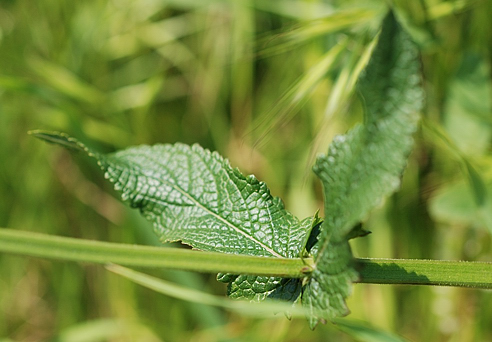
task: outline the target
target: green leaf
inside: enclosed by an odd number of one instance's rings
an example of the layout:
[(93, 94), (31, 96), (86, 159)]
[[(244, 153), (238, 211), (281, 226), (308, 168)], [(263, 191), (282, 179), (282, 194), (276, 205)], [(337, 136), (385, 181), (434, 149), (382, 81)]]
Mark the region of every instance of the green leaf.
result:
[(273, 257), (295, 257), (301, 252), (298, 242), (306, 233), (299, 220), (285, 210), (281, 201), (277, 198), (272, 197), (264, 182), (260, 182), (252, 175), (245, 177), (236, 169), (232, 169), (227, 161), (217, 154), (204, 149), (197, 145), (191, 147), (180, 143), (173, 145), (162, 145), (134, 147), (105, 156), (97, 156), (98, 162), (104, 171), (106, 176), (122, 194), (122, 198), (128, 201), (132, 207), (139, 208), (148, 220), (152, 221), (156, 232), (163, 242), (179, 241), (202, 250)]
[[(427, 120), (423, 120), (423, 130), (429, 137), (431, 142), (437, 146), (445, 148), (442, 151), (449, 154), (450, 158), (457, 160), (468, 183), (468, 189), (461, 189), (461, 185), (446, 185), (437, 191), (435, 196), (430, 200), (430, 211), (439, 221), (454, 223), (459, 222), (473, 224), (486, 227), (492, 233), (492, 205), (491, 190), (489, 182), (478, 172), (474, 161), (469, 156), (465, 155), (444, 130), (439, 126)], [(466, 212), (469, 216), (464, 216)]]
[(492, 133), (491, 126), (492, 122), (490, 114), (492, 110), (491, 96), (492, 92), (490, 68), (485, 58), (482, 58), (478, 55), (469, 52), (464, 54), (462, 63), (456, 76), (451, 81), (449, 85), (449, 94), (444, 105), (443, 124), (445, 129), (456, 146), (464, 155), (471, 156), (480, 156), (487, 152)]
[(345, 332), (360, 341), (369, 342), (405, 342), (405, 340), (398, 336), (371, 326), (364, 322), (344, 319), (336, 319), (334, 322), (339, 329)]
[[(138, 208), (147, 219), (153, 223), (155, 232), (163, 242), (180, 241), (199, 250), (279, 258), (296, 258), (300, 256), (303, 247), (301, 243), (312, 228), (314, 218), (300, 221), (285, 209), (281, 200), (272, 196), (265, 183), (259, 181), (252, 175), (245, 177), (237, 169), (233, 169), (224, 158), (197, 145), (190, 146), (182, 144), (132, 147), (112, 154), (104, 155), (90, 151), (83, 144), (64, 134), (36, 131), (31, 133), (39, 138), (80, 150), (84, 150), (97, 160), (105, 175), (131, 207)], [(295, 300), (300, 294), (300, 280), (287, 280), (277, 277), (219, 275), (219, 281), (230, 282), (229, 291), (230, 297), (260, 300), (271, 297)]]
[(437, 190), (430, 200), (429, 207), (429, 211), (431, 215), (436, 221), (445, 223), (451, 225), (468, 225), (486, 228), (492, 234), (492, 181), (488, 180), (483, 185), (482, 191), (485, 196), (482, 203), (477, 202), (476, 195), (468, 182), (462, 181), (446, 185)]
[[(254, 301), (261, 301), (267, 298), (284, 300), (293, 302), (297, 300), (301, 294), (302, 286), (302, 279), (274, 277), (260, 277), (252, 275), (241, 275), (225, 274), (219, 273), (217, 280), (225, 283), (229, 283), (228, 288), (228, 294), (231, 298), (238, 299), (242, 299)], [(319, 220), (317, 216), (313, 217), (304, 219), (300, 224), (302, 228), (306, 233), (304, 238), (305, 242), (301, 244), (302, 240), (298, 240), (298, 246), (302, 248), (307, 245), (312, 234), (306, 234), (318, 226)], [(298, 257), (302, 255), (303, 250), (301, 249), (298, 254), (290, 257)]]
[(264, 276), (244, 275), (218, 274), (217, 279), (222, 282), (229, 283), (228, 290), (228, 294), (231, 298), (238, 299), (243, 299), (253, 301), (261, 301), (267, 298), (284, 300), (293, 302), (301, 295), (302, 280), (293, 278), (269, 277)]
[(91, 155), (91, 153), (87, 147), (76, 140), (63, 133), (42, 131), (40, 130), (34, 130), (27, 133), (47, 142), (60, 145), (70, 150), (75, 151), (84, 151)]
[(352, 231), (357, 224), (366, 218), (369, 212), (397, 189), (400, 183), (400, 177), (413, 144), (412, 136), (417, 126), (417, 112), (422, 108), (423, 96), (419, 75), (418, 50), (408, 35), (403, 31), (390, 13), (384, 20), (378, 43), (363, 76), (358, 85), (366, 107), (366, 117), (363, 125), (359, 125), (344, 135), (336, 137), (332, 143), (327, 154), (319, 157), (314, 167), (314, 171), (320, 178), (323, 184), (325, 201), (325, 219), (321, 227), (318, 250), (315, 260), (315, 268), (308, 283), (303, 292), (302, 300), (305, 305), (327, 313), (322, 317), (309, 317), (312, 328), (320, 321), (349, 313), (344, 300), (351, 292), (351, 283), (359, 278), (353, 264), (353, 259), (348, 240), (355, 235)]

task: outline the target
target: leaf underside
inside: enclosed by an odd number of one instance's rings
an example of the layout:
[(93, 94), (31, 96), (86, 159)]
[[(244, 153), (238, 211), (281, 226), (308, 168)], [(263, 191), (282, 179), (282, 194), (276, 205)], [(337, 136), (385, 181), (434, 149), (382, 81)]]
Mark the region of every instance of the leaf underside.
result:
[(359, 87), (367, 107), (367, 116), (364, 124), (335, 139), (326, 155), (319, 157), (313, 169), (323, 182), (326, 220), (320, 225), (317, 216), (299, 220), (285, 209), (281, 200), (271, 195), (266, 185), (252, 176), (244, 176), (217, 153), (206, 150), (197, 145), (190, 146), (182, 144), (132, 147), (106, 156), (90, 150), (81, 143), (65, 134), (40, 131), (31, 132), (34, 136), (76, 150), (82, 150), (97, 160), (105, 175), (131, 207), (138, 208), (147, 219), (152, 222), (156, 233), (163, 242), (180, 241), (200, 250), (278, 258), (296, 258), (307, 253), (315, 257), (315, 269), (309, 277), (304, 279), (225, 274), (218, 274), (218, 280), (229, 284), (228, 293), (231, 297), (259, 301), (269, 297), (297, 302), (301, 295), (303, 305), (309, 309), (308, 320), (313, 328), (320, 322), (349, 313), (344, 300), (351, 292), (351, 283), (358, 278), (348, 240), (367, 233), (355, 226), (379, 203), (396, 189), (412, 144), (412, 138), (423, 96), (419, 85), (417, 49), (390, 15), (385, 20), (378, 44)]
[[(327, 154), (319, 157), (313, 169), (321, 180), (324, 189), (325, 211), (325, 219), (322, 225), (315, 257), (315, 269), (308, 284), (303, 290), (302, 301), (313, 313), (309, 319), (312, 328), (320, 321), (348, 314), (345, 299), (350, 293), (352, 282), (359, 278), (353, 266), (353, 259), (348, 240), (354, 235), (353, 228), (364, 219), (372, 209), (398, 188), (401, 176), (413, 144), (412, 135), (417, 128), (418, 112), (422, 109), (423, 93), (420, 85), (418, 51), (408, 35), (401, 29), (391, 13), (384, 20), (378, 43), (364, 73), (359, 81), (358, 86), (366, 108), (365, 121), (344, 135), (336, 137), (330, 146)], [(325, 314), (320, 316), (315, 313), (316, 310)]]

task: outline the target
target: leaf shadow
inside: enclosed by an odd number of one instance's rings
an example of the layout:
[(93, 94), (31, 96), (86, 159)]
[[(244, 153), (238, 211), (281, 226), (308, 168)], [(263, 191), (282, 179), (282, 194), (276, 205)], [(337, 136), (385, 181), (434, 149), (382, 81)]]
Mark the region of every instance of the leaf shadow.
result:
[(397, 284), (405, 285), (428, 285), (432, 284), (430, 279), (426, 276), (405, 268), (405, 267), (394, 262), (390, 262), (386, 260), (383, 262), (378, 262), (377, 260), (359, 259), (356, 264), (356, 268), (360, 275), (359, 283)]

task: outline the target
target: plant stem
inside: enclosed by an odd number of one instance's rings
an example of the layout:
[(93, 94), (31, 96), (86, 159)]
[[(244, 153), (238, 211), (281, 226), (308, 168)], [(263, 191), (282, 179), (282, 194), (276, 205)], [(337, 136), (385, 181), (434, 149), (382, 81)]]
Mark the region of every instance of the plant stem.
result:
[[(303, 278), (315, 264), (312, 259), (290, 259), (259, 257), (211, 252), (202, 252), (185, 249), (122, 244), (70, 238), (9, 229), (0, 229), (0, 252), (63, 260), (106, 264), (111, 263), (139, 267), (158, 267), (203, 272), (219, 272), (239, 274), (249, 274), (295, 278)], [(387, 284), (401, 284), (455, 286), (492, 289), (492, 263), (482, 262), (393, 259), (365, 259), (356, 259), (356, 266), (360, 273), (362, 283)]]
[(111, 263), (139, 267), (145, 267), (166, 268), (202, 272), (219, 273), (270, 275), (299, 278), (305, 275), (302, 271), (313, 259), (288, 259), (260, 257), (212, 252), (204, 252), (181, 248), (170, 248), (114, 243), (63, 237), (9, 229), (0, 229), (0, 252), (6, 252), (30, 256), (73, 261), (99, 263), (106, 264)]
[(362, 283), (385, 284), (437, 285), (440, 286), (453, 286), (492, 289), (492, 263), (488, 262), (479, 262), (436, 260), (408, 259), (374, 259), (364, 258), (357, 260)]

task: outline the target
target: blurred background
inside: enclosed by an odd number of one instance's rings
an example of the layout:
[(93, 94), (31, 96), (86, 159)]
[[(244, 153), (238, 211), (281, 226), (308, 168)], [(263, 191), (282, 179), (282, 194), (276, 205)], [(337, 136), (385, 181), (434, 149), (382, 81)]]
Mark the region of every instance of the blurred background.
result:
[[(125, 243), (158, 244), (149, 224), (120, 201), (93, 161), (41, 142), (27, 135), (29, 129), (45, 129), (65, 132), (106, 153), (132, 145), (177, 142), (198, 143), (229, 158), (232, 165), (265, 181), (274, 195), (283, 198), (288, 209), (303, 219), (323, 207), (321, 188), (310, 169), (317, 154), (324, 151), (335, 134), (343, 133), (363, 117), (355, 86), (356, 80), (367, 59), (367, 49), (390, 3), (421, 49), (427, 105), (400, 191), (369, 216), (365, 227), (374, 233), (353, 243), (354, 254), (361, 257), (415, 258), (491, 261), (492, 203), (492, 85), (491, 81), (492, 1), (483, 0), (358, 1), (314, 0), (226, 0), (90, 0), (77, 2), (61, 0), (30, 1), (0, 0), (0, 226), (63, 236)], [(193, 304), (152, 292), (105, 270), (102, 266), (39, 259), (0, 254), (0, 341), (354, 341), (328, 324), (310, 332), (305, 319), (288, 320), (282, 315), (268, 319), (252, 318), (213, 307)], [(351, 317), (414, 341), (492, 341), (492, 291), (451, 288), (355, 284), (349, 303)], [(215, 282), (215, 275), (152, 270), (153, 275), (218, 295), (225, 294), (225, 285)]]

